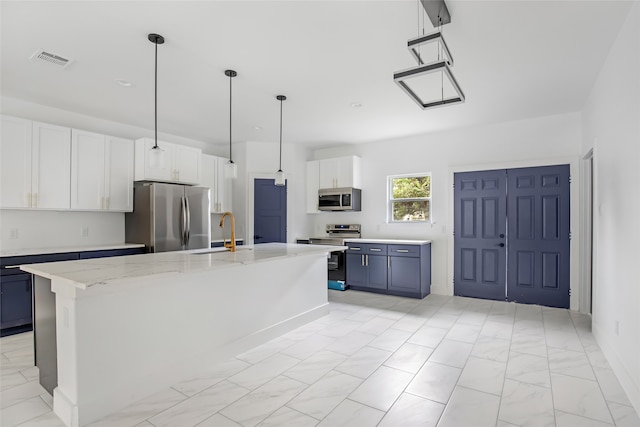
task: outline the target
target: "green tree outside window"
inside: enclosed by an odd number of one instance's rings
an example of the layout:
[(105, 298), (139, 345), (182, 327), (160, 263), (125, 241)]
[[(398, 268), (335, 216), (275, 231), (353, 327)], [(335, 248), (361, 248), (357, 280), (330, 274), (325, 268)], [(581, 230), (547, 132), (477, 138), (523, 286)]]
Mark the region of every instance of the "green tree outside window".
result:
[(431, 178), (430, 174), (420, 174), (422, 175), (402, 176), (389, 177), (390, 195), (389, 205), (390, 213), (389, 217), (391, 222), (430, 221), (431, 193)]

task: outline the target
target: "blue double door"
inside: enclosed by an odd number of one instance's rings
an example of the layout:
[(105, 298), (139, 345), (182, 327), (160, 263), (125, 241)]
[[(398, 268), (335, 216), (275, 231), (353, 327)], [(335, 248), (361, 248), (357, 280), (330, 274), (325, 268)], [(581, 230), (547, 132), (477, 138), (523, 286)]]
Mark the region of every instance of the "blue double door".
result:
[(569, 308), (570, 294), (569, 276), (570, 216), (569, 165), (457, 173), (454, 177), (454, 295), (543, 305), (552, 307)]

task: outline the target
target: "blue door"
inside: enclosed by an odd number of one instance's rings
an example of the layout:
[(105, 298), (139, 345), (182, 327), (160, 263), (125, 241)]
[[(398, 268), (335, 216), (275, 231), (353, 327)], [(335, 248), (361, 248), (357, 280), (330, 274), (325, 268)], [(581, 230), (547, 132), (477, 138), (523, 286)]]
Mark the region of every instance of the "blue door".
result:
[(254, 244), (274, 242), (286, 242), (286, 228), (287, 220), (286, 216), (287, 206), (287, 186), (276, 186), (273, 179), (254, 179)]
[(506, 170), (457, 173), (453, 176), (455, 184), (454, 192), (454, 291), (455, 295), (498, 300), (505, 300), (506, 292), (505, 274), (506, 270)]
[(507, 294), (510, 301), (564, 308), (569, 308), (570, 297), (569, 292), (570, 214), (569, 165), (543, 167), (512, 169), (508, 171), (508, 244)]
[(457, 173), (454, 177), (454, 295), (500, 300), (564, 308), (569, 308), (569, 274), (570, 216), (569, 165), (489, 171)]

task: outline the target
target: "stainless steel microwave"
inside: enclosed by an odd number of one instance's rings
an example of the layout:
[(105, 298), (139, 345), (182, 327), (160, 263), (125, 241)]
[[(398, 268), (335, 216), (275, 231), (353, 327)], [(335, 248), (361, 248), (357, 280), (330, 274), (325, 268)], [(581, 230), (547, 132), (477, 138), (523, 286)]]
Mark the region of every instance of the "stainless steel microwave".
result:
[(320, 189), (318, 192), (318, 209), (321, 211), (361, 211), (361, 189), (350, 188), (342, 188)]

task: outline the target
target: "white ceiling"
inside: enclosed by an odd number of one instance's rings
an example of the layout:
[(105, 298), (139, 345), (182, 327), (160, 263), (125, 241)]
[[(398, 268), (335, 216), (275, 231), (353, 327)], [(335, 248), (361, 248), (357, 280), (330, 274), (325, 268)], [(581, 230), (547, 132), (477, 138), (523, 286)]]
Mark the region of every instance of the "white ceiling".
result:
[[(285, 94), (283, 141), (317, 147), (379, 140), (473, 125), (569, 112), (580, 111), (632, 3), (627, 1), (447, 1), (453, 22), (442, 29), (455, 61), (453, 72), (466, 94), (467, 103), (423, 111), (393, 82), (393, 73), (416, 65), (405, 45), (420, 32), (417, 0), (373, 1), (81, 1), (1, 1), (1, 87), (3, 95), (153, 130), (153, 77), (154, 45), (147, 40), (147, 33), (159, 33), (167, 39), (158, 49), (159, 62), (158, 131), (216, 144), (228, 144), (228, 80), (223, 71), (231, 67), (239, 73), (233, 81), (234, 101), (234, 141), (278, 141), (279, 104), (274, 95)], [(74, 60), (64, 71), (28, 59), (39, 47)], [(124, 79), (135, 83), (130, 89), (117, 85), (114, 79)], [(433, 31), (428, 22), (424, 31)]]

